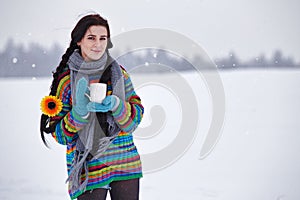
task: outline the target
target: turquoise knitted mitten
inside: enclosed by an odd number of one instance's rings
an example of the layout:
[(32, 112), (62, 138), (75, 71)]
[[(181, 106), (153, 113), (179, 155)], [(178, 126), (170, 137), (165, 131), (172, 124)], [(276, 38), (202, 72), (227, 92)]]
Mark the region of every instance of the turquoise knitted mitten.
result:
[(87, 92), (88, 88), (88, 82), (83, 76), (78, 82), (76, 86), (75, 105), (73, 105), (73, 108), (75, 112), (81, 116), (85, 116), (88, 114), (87, 105), (90, 101), (86, 95), (84, 94)]
[(118, 105), (120, 100), (119, 99), (117, 96), (113, 95), (108, 95), (110, 96), (106, 96), (102, 102), (102, 103), (93, 102), (89, 102), (87, 106), (87, 110), (91, 112), (106, 112), (114, 110), (117, 105)]

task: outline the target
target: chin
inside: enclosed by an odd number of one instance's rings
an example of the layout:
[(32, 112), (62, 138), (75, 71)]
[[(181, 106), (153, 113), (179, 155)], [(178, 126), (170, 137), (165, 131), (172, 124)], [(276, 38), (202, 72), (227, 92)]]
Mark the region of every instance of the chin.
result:
[(90, 59), (94, 61), (99, 60), (102, 56), (102, 54), (98, 56), (90, 56)]

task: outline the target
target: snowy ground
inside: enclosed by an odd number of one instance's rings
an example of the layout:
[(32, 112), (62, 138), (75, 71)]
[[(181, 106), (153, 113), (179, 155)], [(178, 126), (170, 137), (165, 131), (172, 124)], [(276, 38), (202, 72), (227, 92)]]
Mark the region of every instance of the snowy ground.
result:
[[(211, 113), (211, 107), (206, 86), (200, 79), (193, 74), (184, 74), (190, 83), (194, 85), (193, 90), (197, 98), (199, 113), (199, 124), (197, 136), (189, 149), (177, 162), (166, 168), (153, 173), (146, 173), (141, 182), (141, 200), (185, 199), (198, 200), (296, 200), (300, 199), (299, 187), (300, 183), (300, 137), (299, 133), (300, 93), (299, 85), (300, 81), (300, 71), (252, 71), (220, 72), (224, 87), (226, 99), (226, 118), (221, 138), (210, 155), (203, 160), (199, 159), (200, 149), (209, 126)], [(39, 136), (39, 103), (42, 97), (47, 95), (51, 79), (1, 79), (0, 84), (2, 96), (0, 107), (1, 119), (1, 136), (0, 155), (1, 163), (0, 186), (0, 200), (63, 200), (68, 199), (67, 189), (64, 183), (66, 176), (65, 156), (64, 147), (57, 144), (50, 138), (51, 150), (44, 147)], [(154, 92), (151, 88), (142, 88), (138, 91), (144, 102), (146, 109), (145, 118), (141, 127), (146, 127), (151, 123), (149, 108), (158, 102), (154, 103), (159, 98), (162, 105), (166, 107), (166, 123), (162, 134), (147, 140), (135, 140), (141, 154), (146, 154), (163, 148), (174, 138), (173, 129), (178, 128), (178, 123), (181, 119), (178, 115), (180, 108), (172, 109), (179, 100), (173, 101), (165, 97), (158, 91)], [(165, 75), (159, 75), (165, 80), (171, 77)], [(135, 75), (133, 81), (137, 78), (142, 78)]]

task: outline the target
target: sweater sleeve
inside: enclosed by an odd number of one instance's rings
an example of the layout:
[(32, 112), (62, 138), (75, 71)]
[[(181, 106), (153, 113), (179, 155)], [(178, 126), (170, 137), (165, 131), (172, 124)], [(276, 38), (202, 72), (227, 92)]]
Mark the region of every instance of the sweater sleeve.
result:
[(141, 121), (143, 116), (144, 110), (143, 106), (142, 105), (140, 97), (137, 95), (135, 91), (132, 83), (128, 73), (123, 69), (122, 70), (124, 76), (125, 94), (125, 101), (119, 100), (119, 104), (116, 108), (112, 113), (113, 116), (115, 120), (118, 124), (121, 129), (126, 132), (132, 132), (137, 128)]
[(70, 82), (70, 77), (71, 76), (67, 75), (60, 79), (58, 87), (56, 96), (62, 101), (63, 105), (62, 111), (57, 115), (51, 118), (51, 122), (56, 124), (56, 126), (55, 130), (52, 134), (53, 138), (59, 143), (65, 145), (77, 139), (78, 136), (77, 133), (80, 130), (88, 123), (88, 119), (84, 119), (77, 114), (72, 109), (71, 87)]

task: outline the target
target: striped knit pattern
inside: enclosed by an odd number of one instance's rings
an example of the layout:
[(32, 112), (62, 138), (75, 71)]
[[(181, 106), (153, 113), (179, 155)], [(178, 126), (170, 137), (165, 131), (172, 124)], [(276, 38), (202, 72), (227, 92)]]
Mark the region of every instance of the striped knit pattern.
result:
[[(121, 66), (124, 77), (126, 101), (120, 101), (120, 102), (117, 108), (112, 114), (115, 120), (119, 125), (122, 130), (113, 142), (99, 159), (88, 162), (88, 171), (89, 181), (86, 190), (102, 187), (113, 181), (134, 179), (142, 177), (142, 173), (140, 157), (134, 144), (132, 135), (131, 133), (136, 129), (142, 118), (144, 110), (140, 99), (136, 94), (129, 76), (127, 72)], [(55, 132), (52, 133), (53, 138), (59, 143), (67, 146), (66, 155), (68, 175), (69, 175), (76, 148), (77, 131), (83, 128), (88, 121), (82, 118), (72, 110), (72, 103), (69, 71), (66, 71), (60, 78), (57, 93), (57, 97), (61, 99), (63, 103), (63, 109), (59, 114), (51, 119), (51, 123), (57, 123)], [(70, 196), (73, 200), (85, 191), (75, 191), (74, 193), (70, 194)], [(109, 81), (107, 94), (110, 95), (112, 91), (111, 83)], [(90, 81), (90, 83), (95, 82), (101, 78), (94, 76)], [(85, 180), (85, 173), (83, 172), (81, 177), (82, 181)]]

